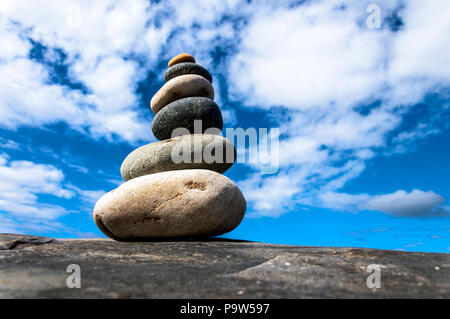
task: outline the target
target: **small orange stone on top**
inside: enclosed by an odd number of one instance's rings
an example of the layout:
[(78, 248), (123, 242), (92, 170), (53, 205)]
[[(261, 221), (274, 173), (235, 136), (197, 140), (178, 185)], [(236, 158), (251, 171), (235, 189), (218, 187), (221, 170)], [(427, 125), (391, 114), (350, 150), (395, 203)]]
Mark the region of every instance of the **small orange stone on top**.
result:
[(190, 62), (194, 63), (196, 62), (194, 57), (191, 55), (186, 53), (182, 53), (182, 54), (177, 55), (171, 59), (168, 63), (169, 68), (170, 67), (176, 64), (184, 62)]

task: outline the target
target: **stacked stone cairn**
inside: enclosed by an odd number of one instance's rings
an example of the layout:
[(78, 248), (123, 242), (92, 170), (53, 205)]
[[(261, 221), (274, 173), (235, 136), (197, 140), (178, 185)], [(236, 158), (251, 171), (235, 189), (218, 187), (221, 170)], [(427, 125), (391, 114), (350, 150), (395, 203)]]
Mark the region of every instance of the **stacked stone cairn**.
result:
[(110, 238), (121, 241), (155, 240), (159, 239), (205, 237), (220, 235), (230, 231), (238, 226), (242, 220), (246, 209), (246, 202), (239, 188), (229, 179), (221, 174), (232, 166), (236, 158), (236, 149), (230, 141), (220, 135), (223, 125), (221, 112), (214, 100), (214, 93), (211, 74), (200, 65), (195, 63), (194, 57), (188, 54), (180, 54), (171, 59), (164, 75), (165, 84), (152, 98), (150, 105), (155, 115), (152, 124), (153, 135), (161, 141), (139, 147), (127, 156), (121, 166), (121, 174), (125, 182), (117, 188), (102, 196), (97, 202), (94, 208), (94, 220), (101, 231)]

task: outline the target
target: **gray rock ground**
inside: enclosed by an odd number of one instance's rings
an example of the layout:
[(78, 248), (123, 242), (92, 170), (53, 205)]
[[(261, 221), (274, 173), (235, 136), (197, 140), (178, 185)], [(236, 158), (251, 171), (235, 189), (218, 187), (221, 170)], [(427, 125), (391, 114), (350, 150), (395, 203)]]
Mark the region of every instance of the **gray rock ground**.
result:
[[(0, 298), (7, 298), (310, 298), (450, 298), (450, 254), (418, 253), (352, 248), (309, 247), (265, 244), (252, 242), (217, 239), (190, 241), (140, 242), (117, 242), (108, 239), (64, 240), (30, 236), (0, 234)], [(81, 289), (68, 289), (65, 280), (70, 274), (66, 270), (69, 264), (78, 264), (81, 269)], [(367, 266), (371, 264), (378, 264), (381, 268), (381, 289), (368, 288), (366, 282), (368, 275)]]

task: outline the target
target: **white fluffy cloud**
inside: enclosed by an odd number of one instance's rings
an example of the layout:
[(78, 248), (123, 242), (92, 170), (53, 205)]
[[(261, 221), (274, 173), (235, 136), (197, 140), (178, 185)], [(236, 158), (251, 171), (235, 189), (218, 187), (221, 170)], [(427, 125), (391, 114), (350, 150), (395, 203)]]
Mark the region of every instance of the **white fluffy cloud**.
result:
[[(449, 17), (450, 3), (444, 0), (436, 0), (425, 3), (419, 0), (412, 0), (407, 2), (402, 14), (404, 21), (404, 30), (396, 35), (396, 39), (392, 44), (392, 63), (389, 69), (389, 80), (395, 83), (399, 80), (403, 80), (407, 79), (416, 80), (425, 78), (431, 81), (427, 84), (436, 85), (447, 85), (450, 80), (450, 56), (444, 52), (449, 52), (450, 48), (450, 21)], [(421, 84), (417, 86), (409, 86), (408, 90), (408, 94), (403, 96), (405, 99), (409, 95), (415, 97), (413, 89), (422, 89)]]
[(40, 64), (35, 63), (28, 59), (24, 58), (19, 58), (4, 64), (0, 64), (0, 73), (2, 76), (0, 79), (0, 124), (4, 127), (14, 129), (22, 125), (32, 125), (39, 126), (44, 124), (65, 121), (75, 126), (81, 126), (85, 121), (82, 109), (77, 106), (77, 102), (82, 102), (82, 97), (80, 93), (76, 91), (71, 91), (62, 86), (46, 84), (49, 77), (47, 70)]
[(417, 217), (430, 216), (449, 215), (442, 207), (445, 201), (443, 197), (431, 191), (426, 192), (419, 190), (414, 190), (409, 193), (403, 190), (399, 190), (394, 193), (376, 196), (373, 197), (364, 204), (363, 204), (362, 208), (382, 212), (396, 216)]
[(72, 198), (76, 194), (62, 186), (64, 175), (60, 170), (51, 165), (42, 164), (38, 164), (28, 161), (9, 161), (7, 157), (3, 154), (0, 158), (0, 211), (12, 214), (21, 218), (33, 219), (37, 220), (42, 219), (53, 220), (68, 212), (59, 206), (44, 203), (40, 202), (38, 196), (48, 194), (62, 198)]
[(9, 156), (3, 153), (0, 157), (0, 232), (21, 233), (54, 231), (58, 232), (65, 231), (75, 232), (71, 227), (60, 223), (57, 218), (74, 212), (61, 205), (54, 204), (58, 201), (77, 198), (81, 204), (87, 205), (90, 212), (94, 200), (105, 193), (101, 190), (86, 190), (64, 184), (65, 176), (61, 170), (52, 165), (36, 163), (28, 161), (9, 160)]
[(440, 217), (449, 216), (449, 212), (444, 209), (443, 205), (446, 199), (432, 191), (424, 191), (415, 189), (410, 192), (399, 190), (393, 193), (372, 196), (367, 194), (353, 194), (330, 192), (326, 192), (322, 193), (318, 196), (322, 205), (329, 208), (342, 211), (350, 211), (355, 212), (361, 210), (367, 210), (376, 211), (399, 217), (426, 217), (435, 216)]
[[(402, 191), (378, 197), (338, 193), (346, 182), (360, 175), (365, 169), (365, 162), (387, 148), (388, 135), (400, 126), (404, 115), (428, 93), (442, 93), (450, 87), (449, 56), (443, 52), (450, 52), (450, 38), (449, 1), (408, 1), (397, 13), (403, 24), (398, 32), (391, 31), (385, 19), (382, 29), (369, 29), (365, 22), (367, 1), (311, 1), (295, 8), (279, 7), (275, 9), (256, 11), (243, 31), (238, 52), (232, 62), (229, 72), (230, 96), (250, 107), (271, 111), (278, 106), (287, 109), (288, 116), (278, 122), (285, 137), (280, 143), (280, 172), (277, 176), (265, 177), (252, 176), (242, 182), (247, 197), (257, 208), (255, 215), (276, 216), (290, 209), (293, 204), (327, 207), (342, 210), (371, 209), (395, 215), (417, 216), (432, 212), (440, 205), (428, 202), (415, 191), (409, 194)], [(395, 151), (400, 151), (405, 140), (413, 140), (441, 132), (439, 126), (430, 127), (430, 123), (419, 123), (414, 130), (401, 133), (392, 141), (398, 144)], [(401, 3), (396, 1), (380, 2), (382, 17), (387, 18), (394, 13)], [(383, 202), (394, 195), (399, 208), (377, 204), (378, 200)], [(448, 111), (446, 106), (437, 109), (427, 109), (428, 114)], [(268, 189), (279, 196), (258, 196), (259, 192), (267, 193)], [(367, 206), (357, 206), (354, 202), (367, 202)], [(375, 105), (363, 112), (363, 106)], [(424, 208), (418, 203), (425, 200)], [(426, 198), (432, 197), (427, 191)]]
[(19, 36), (17, 27), (9, 23), (4, 19), (0, 19), (0, 42), (3, 44), (0, 48), (0, 59), (6, 59), (8, 60), (13, 59), (16, 57), (26, 57), (31, 47), (30, 43)]
[[(142, 119), (137, 109), (139, 98), (136, 94), (136, 84), (146, 75), (135, 62), (125, 57), (135, 52), (134, 47), (145, 31), (145, 24), (148, 18), (146, 9), (148, 1), (135, 1), (128, 3), (117, 1), (92, 2), (82, 1), (77, 2), (67, 1), (56, 2), (50, 1), (39, 1), (31, 3), (26, 1), (3, 1), (0, 10), (2, 48), (0, 52), (0, 72), (2, 76), (1, 83), (0, 102), (1, 126), (12, 129), (24, 125), (37, 127), (63, 121), (73, 128), (97, 138), (105, 137), (111, 139), (113, 135), (130, 142), (149, 139), (150, 133), (149, 127)], [(84, 85), (87, 91), (72, 88), (66, 83), (54, 83), (50, 78), (52, 70), (43, 62), (53, 62), (61, 60), (55, 49), (64, 53), (67, 59), (63, 61), (67, 66), (70, 81)], [(32, 47), (30, 39), (43, 45), (47, 48), (43, 55), (43, 61), (29, 59), (28, 55)]]
[[(140, 97), (136, 91), (138, 83), (146, 78), (150, 70), (155, 70), (160, 58), (167, 59), (180, 52), (192, 52), (203, 65), (225, 78), (224, 96), (217, 94), (219, 101), (230, 98), (249, 108), (272, 110), (279, 106), (286, 110), (287, 117), (278, 119), (284, 137), (280, 145), (280, 172), (270, 177), (255, 174), (240, 182), (249, 201), (260, 215), (278, 215), (297, 205), (330, 206), (333, 201), (338, 209), (352, 209), (350, 196), (369, 201), (370, 195), (337, 195), (346, 182), (360, 175), (366, 166), (366, 161), (386, 150), (388, 137), (402, 122), (404, 114), (429, 93), (443, 93), (450, 85), (450, 39), (448, 14), (450, 6), (447, 0), (425, 1), (380, 1), (382, 17), (387, 18), (401, 7), (397, 13), (403, 23), (398, 33), (390, 30), (385, 19), (382, 30), (368, 29), (365, 24), (367, 1), (346, 0), (308, 1), (295, 7), (288, 1), (269, 3), (262, 1), (198, 1), (194, 2), (163, 1), (156, 3), (144, 0), (124, 1), (29, 1), (3, 0), (0, 5), (0, 126), (12, 129), (22, 126), (39, 127), (58, 122), (65, 122), (72, 128), (96, 138), (133, 142), (150, 139), (150, 125), (142, 118), (143, 110), (138, 109)], [(402, 143), (440, 132), (440, 128), (421, 123), (408, 132), (401, 132), (393, 142), (401, 149)], [(82, 85), (83, 89), (51, 80), (52, 71), (47, 62), (61, 62), (60, 50), (64, 54), (70, 82)], [(44, 61), (29, 58), (32, 40), (45, 46)], [(227, 121), (235, 123), (235, 112), (222, 105)], [(214, 60), (211, 51), (219, 48), (225, 53), (220, 62)], [(372, 203), (372, 209), (394, 214), (399, 213)], [(377, 106), (364, 113), (360, 108), (373, 103)], [(435, 116), (449, 109), (448, 105), (439, 109)], [(411, 194), (397, 199), (407, 203)], [(274, 196), (264, 196), (268, 191)]]
[[(217, 21), (229, 10), (234, 10), (238, 2), (216, 2), (202, 1), (194, 5), (171, 0), (155, 3), (145, 0), (122, 1), (110, 0), (97, 2), (85, 1), (58, 1), (42, 0), (33, 2), (4, 0), (0, 6), (0, 37), (2, 44), (0, 51), (0, 72), (2, 76), (0, 84), (0, 126), (12, 129), (22, 126), (38, 127), (58, 122), (65, 122), (72, 128), (96, 138), (106, 138), (110, 140), (123, 140), (133, 143), (137, 141), (148, 141), (151, 136), (150, 125), (144, 120), (143, 111), (138, 109), (141, 96), (136, 92), (138, 82), (145, 79), (149, 70), (154, 70), (162, 53), (166, 59), (182, 51), (192, 52), (206, 65), (211, 62), (208, 50), (208, 46), (218, 35), (233, 38), (233, 33), (228, 24), (216, 26)], [(51, 78), (51, 72), (46, 62), (62, 62), (67, 66), (69, 79), (73, 83), (80, 84), (86, 89), (74, 88), (67, 83), (55, 83)], [(29, 59), (32, 40), (46, 47), (41, 60)], [(170, 47), (166, 47), (166, 42), (173, 32), (181, 29)], [(200, 30), (193, 31), (196, 23), (202, 24)], [(57, 49), (66, 55), (63, 60)], [(148, 115), (152, 115), (148, 107)]]
[(283, 9), (266, 12), (254, 18), (243, 35), (242, 46), (232, 65), (231, 78), (240, 81), (231, 81), (234, 94), (245, 96), (249, 103), (263, 107), (283, 106), (300, 109), (317, 108), (329, 108), (332, 102), (337, 107), (349, 107), (370, 96), (373, 91), (381, 86), (383, 80), (381, 66), (383, 59), (383, 44), (387, 36), (386, 31), (374, 32), (366, 28), (359, 30), (351, 10), (333, 12), (338, 5), (337, 1), (319, 2), (309, 3), (291, 10)]

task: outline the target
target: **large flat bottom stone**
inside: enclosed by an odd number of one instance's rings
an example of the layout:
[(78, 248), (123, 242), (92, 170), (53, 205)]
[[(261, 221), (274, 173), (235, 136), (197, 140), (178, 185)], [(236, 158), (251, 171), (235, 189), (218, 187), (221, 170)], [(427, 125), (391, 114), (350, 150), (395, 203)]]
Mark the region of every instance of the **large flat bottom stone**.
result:
[[(354, 248), (308, 247), (266, 244), (213, 238), (208, 240), (185, 241), (117, 242), (107, 239), (69, 240), (51, 240), (37, 237), (0, 234), (0, 298), (305, 298), (450, 298), (450, 254), (420, 253)], [(66, 288), (67, 266), (74, 263), (81, 267), (81, 289)], [(368, 289), (366, 282), (368, 275), (367, 266), (371, 264), (378, 264), (381, 268), (381, 289)]]

